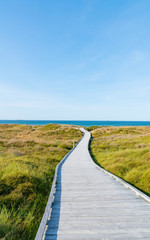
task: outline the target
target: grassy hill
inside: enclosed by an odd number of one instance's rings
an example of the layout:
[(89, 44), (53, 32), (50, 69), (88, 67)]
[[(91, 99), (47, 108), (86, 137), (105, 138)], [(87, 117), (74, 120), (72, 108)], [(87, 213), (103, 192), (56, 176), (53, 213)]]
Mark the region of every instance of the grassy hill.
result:
[(150, 127), (91, 127), (86, 129), (91, 131), (93, 138), (91, 142), (90, 148), (91, 154), (94, 160), (102, 167), (125, 180), (141, 190), (145, 193), (150, 196)]
[(39, 126), (17, 125), (13, 124), (9, 125), (0, 125), (0, 240), (30, 240), (34, 239), (36, 233), (46, 205), (51, 187), (56, 165), (67, 153), (73, 146), (73, 141), (78, 142), (81, 137), (81, 132), (73, 126), (51, 124), (43, 126)]

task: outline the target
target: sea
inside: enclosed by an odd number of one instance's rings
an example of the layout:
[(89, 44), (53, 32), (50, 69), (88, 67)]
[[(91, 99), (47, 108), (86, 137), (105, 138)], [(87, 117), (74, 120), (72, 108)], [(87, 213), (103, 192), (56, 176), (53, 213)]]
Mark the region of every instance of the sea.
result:
[(20, 124), (37, 125), (46, 125), (51, 123), (60, 124), (65, 124), (81, 126), (87, 127), (94, 126), (129, 126), (150, 126), (150, 121), (90, 121), (78, 120), (80, 121), (74, 120), (39, 120), (0, 120), (0, 124)]

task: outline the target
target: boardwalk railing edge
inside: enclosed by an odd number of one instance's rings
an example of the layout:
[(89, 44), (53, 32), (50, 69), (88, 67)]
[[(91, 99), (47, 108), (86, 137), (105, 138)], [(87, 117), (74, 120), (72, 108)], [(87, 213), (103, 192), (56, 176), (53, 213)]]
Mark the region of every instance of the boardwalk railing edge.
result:
[[(124, 186), (132, 191), (138, 196), (142, 198), (148, 202), (150, 203), (150, 197), (145, 194), (136, 188), (132, 186), (132, 185), (128, 183), (124, 180), (104, 169), (95, 163), (93, 159), (92, 159), (94, 164), (95, 164), (97, 168), (101, 170), (103, 172), (115, 179), (117, 181), (124, 185)], [(89, 143), (90, 145), (90, 141), (92, 136), (92, 135), (90, 132), (90, 136)], [(90, 157), (91, 155), (89, 151)]]
[(35, 240), (44, 240), (45, 236), (47, 222), (49, 217), (50, 213), (51, 206), (54, 200), (54, 195), (56, 190), (56, 186), (58, 171), (59, 168), (68, 157), (73, 151), (81, 141), (83, 139), (84, 135), (84, 134), (82, 131), (83, 135), (81, 139), (78, 142), (64, 157), (57, 165), (56, 167), (53, 181), (50, 193), (46, 207), (41, 221), (36, 235)]

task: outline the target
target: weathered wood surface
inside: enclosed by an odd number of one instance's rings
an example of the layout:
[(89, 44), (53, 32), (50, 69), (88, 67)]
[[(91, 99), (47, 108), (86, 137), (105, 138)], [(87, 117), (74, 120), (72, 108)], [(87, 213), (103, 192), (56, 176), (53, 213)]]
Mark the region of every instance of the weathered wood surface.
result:
[(97, 168), (90, 156), (88, 150), (88, 145), (90, 137), (90, 133), (84, 130), (85, 134), (82, 140), (59, 169), (58, 172), (56, 190), (54, 202), (53, 201), (50, 217), (47, 223), (47, 228), (44, 240), (82, 240), (109, 239), (120, 240), (124, 239), (129, 240), (146, 239), (150, 239), (150, 204), (146, 201), (138, 196), (129, 189), (125, 188), (122, 184), (106, 174), (106, 173)]

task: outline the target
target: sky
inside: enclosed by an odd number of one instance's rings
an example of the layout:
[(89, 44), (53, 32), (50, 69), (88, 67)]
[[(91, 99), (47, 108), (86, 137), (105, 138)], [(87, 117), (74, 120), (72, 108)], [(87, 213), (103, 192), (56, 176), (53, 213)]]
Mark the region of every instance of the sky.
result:
[(150, 0), (57, 0), (12, 0), (0, 0), (0, 119), (49, 120), (129, 120), (150, 121)]

